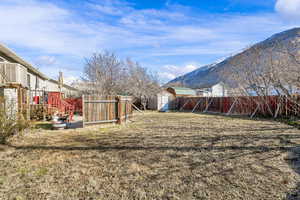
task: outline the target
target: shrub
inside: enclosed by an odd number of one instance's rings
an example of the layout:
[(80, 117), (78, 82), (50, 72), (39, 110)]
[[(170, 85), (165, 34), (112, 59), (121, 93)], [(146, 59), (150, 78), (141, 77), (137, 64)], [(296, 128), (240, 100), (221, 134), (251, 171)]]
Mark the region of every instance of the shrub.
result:
[(4, 144), (6, 143), (8, 138), (16, 134), (21, 132), (26, 129), (30, 127), (30, 123), (29, 121), (24, 119), (23, 115), (17, 115), (13, 117), (8, 115), (6, 111), (5, 113), (5, 109), (1, 108), (0, 109), (0, 144)]

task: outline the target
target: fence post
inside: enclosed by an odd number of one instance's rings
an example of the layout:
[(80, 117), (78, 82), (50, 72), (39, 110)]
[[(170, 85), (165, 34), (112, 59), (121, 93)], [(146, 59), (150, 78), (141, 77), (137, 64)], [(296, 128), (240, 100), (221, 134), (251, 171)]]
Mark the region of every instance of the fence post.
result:
[(48, 109), (45, 109), (45, 95), (43, 92), (43, 105), (42, 103), (43, 109), (42, 107), (43, 111), (43, 121), (46, 121), (46, 111), (48, 115)]
[(82, 95), (82, 119), (83, 129), (85, 126), (85, 107), (84, 109), (85, 105), (84, 100), (84, 95)]
[(28, 94), (30, 93), (27, 91), (26, 92), (26, 111), (27, 109), (26, 116), (27, 120), (30, 120), (30, 111), (31, 113), (30, 108), (30, 98)]
[(223, 111), (223, 98), (222, 97), (218, 98), (220, 99), (219, 104), (219, 112), (222, 113)]
[(130, 109), (130, 119), (133, 119), (133, 105), (132, 107), (133, 103), (132, 97), (130, 97), (130, 103), (129, 101), (130, 107), (129, 111)]
[[(125, 100), (125, 124), (127, 122), (127, 99)], [(126, 97), (127, 98), (127, 97)]]
[(118, 124), (122, 124), (122, 105), (121, 96), (117, 96), (116, 98), (117, 102), (117, 122)]
[(286, 96), (285, 97), (285, 115), (288, 116), (288, 100)]

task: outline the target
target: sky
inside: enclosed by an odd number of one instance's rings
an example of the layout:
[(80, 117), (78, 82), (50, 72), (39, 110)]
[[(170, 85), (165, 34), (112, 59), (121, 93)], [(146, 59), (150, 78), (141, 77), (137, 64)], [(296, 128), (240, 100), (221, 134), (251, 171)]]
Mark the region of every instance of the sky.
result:
[(110, 51), (115, 53), (122, 59), (129, 57), (158, 75), (162, 83), (208, 64), (216, 62), (221, 59), (227, 57), (271, 36), (276, 33), (295, 27), (300, 27), (300, 0), (150, 0), (25, 0), (0, 0), (0, 42), (16, 52), (21, 57), (32, 64), (45, 74), (52, 78), (57, 78), (59, 71), (63, 71), (67, 84), (83, 77), (83, 70), (86, 60), (94, 53), (99, 53), (103, 51)]

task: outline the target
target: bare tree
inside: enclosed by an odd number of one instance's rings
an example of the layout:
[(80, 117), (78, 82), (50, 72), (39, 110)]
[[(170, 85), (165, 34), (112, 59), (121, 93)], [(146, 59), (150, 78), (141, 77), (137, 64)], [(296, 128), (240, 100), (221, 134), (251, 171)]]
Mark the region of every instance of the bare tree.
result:
[(88, 90), (99, 95), (130, 95), (141, 101), (142, 104), (145, 110), (146, 109), (149, 98), (156, 94), (160, 89), (158, 77), (154, 74), (150, 72), (145, 68), (138, 63), (128, 59), (124, 62), (117, 58), (115, 54), (107, 52), (97, 54), (93, 54), (91, 58), (87, 60), (84, 70), (85, 77), (83, 79), (85, 86), (88, 86)]
[(104, 52), (105, 53), (93, 54), (92, 57), (86, 60), (86, 64), (84, 70), (84, 76), (83, 80), (89, 85), (93, 87), (93, 91), (100, 95), (112, 95), (120, 93), (119, 83), (121, 79), (122, 69), (122, 63), (118, 59), (114, 53)]
[(134, 62), (129, 59), (127, 59), (126, 64), (128, 71), (128, 75), (126, 83), (128, 85), (126, 89), (124, 90), (129, 94), (139, 99), (140, 99), (144, 109), (146, 109), (147, 105), (148, 102), (151, 97), (159, 92), (160, 88), (159, 83), (159, 81), (156, 75), (151, 73), (145, 68), (140, 66), (140, 64)]
[(227, 78), (233, 81), (238, 95), (255, 96), (261, 97), (259, 103), (265, 103), (270, 113), (276, 117), (278, 114), (272, 112), (266, 100), (269, 95), (274, 95), (283, 96), (293, 102), (297, 105), (297, 99), (294, 94), (298, 92), (299, 94), (300, 82), (300, 58), (299, 43), (292, 41), (286, 41), (282, 42), (273, 42), (268, 44), (267, 46), (257, 45), (249, 49), (246, 53), (238, 55), (238, 57), (231, 62), (232, 68)]

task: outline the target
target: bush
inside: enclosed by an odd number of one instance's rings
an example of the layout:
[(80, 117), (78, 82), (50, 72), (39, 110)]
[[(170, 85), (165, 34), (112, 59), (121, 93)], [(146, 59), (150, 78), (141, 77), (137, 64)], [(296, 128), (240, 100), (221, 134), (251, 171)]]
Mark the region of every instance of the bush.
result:
[(26, 129), (30, 127), (30, 123), (29, 121), (24, 119), (23, 115), (18, 115), (14, 117), (12, 117), (8, 115), (7, 114), (3, 108), (0, 108), (0, 144), (4, 144), (6, 143), (8, 138), (16, 134), (21, 132)]

